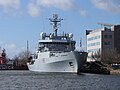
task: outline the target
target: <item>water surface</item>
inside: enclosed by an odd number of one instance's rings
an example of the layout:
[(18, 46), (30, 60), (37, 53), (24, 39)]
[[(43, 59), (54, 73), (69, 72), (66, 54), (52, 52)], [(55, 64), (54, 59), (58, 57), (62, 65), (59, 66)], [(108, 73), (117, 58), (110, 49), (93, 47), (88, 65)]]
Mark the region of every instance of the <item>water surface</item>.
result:
[(0, 71), (0, 90), (120, 90), (120, 76), (118, 75), (108, 75), (90, 74), (83, 74), (79, 75), (75, 74), (59, 73), (42, 73), (26, 71)]

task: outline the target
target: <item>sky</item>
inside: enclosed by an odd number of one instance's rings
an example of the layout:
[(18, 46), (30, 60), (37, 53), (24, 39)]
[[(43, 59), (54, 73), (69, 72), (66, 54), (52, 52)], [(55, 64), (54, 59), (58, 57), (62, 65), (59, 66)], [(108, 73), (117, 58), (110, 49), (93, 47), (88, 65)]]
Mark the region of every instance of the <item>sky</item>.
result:
[(62, 35), (63, 31), (66, 33), (73, 33), (74, 39), (75, 41), (76, 39), (76, 47), (79, 47), (80, 39), (81, 37), (82, 39), (82, 46), (86, 48), (86, 30), (91, 29), (101, 28), (102, 27), (96, 23), (99, 22), (110, 24), (120, 24), (120, 0), (0, 0), (0, 45), (1, 49), (5, 48), (7, 53), (8, 58), (12, 58), (16, 55), (22, 51), (26, 50), (26, 44), (28, 39), (29, 43), (29, 49), (33, 54), (38, 44), (38, 40), (40, 37), (40, 33), (42, 32), (49, 33), (53, 32), (52, 25), (50, 25), (49, 17), (50, 18), (51, 18), (53, 14), (58, 14), (60, 18), (64, 18), (60, 25), (58, 33)]

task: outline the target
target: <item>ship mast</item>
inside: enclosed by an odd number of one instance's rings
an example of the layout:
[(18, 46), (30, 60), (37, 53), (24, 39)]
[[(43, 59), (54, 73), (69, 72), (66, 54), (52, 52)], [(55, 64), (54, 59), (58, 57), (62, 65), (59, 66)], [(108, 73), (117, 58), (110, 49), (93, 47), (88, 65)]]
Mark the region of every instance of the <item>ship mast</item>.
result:
[(27, 59), (28, 61), (29, 53), (29, 43), (27, 39)]
[(58, 24), (58, 22), (60, 22), (64, 19), (59, 18), (58, 20), (58, 15), (57, 14), (53, 14), (53, 18), (49, 18), (50, 22), (52, 22), (54, 32), (55, 36), (57, 36)]

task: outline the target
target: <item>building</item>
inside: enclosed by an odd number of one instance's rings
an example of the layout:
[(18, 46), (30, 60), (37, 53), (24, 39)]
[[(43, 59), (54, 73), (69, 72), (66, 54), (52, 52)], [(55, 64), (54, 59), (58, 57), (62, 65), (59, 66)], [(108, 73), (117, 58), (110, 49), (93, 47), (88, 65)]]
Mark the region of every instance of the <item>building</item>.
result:
[(103, 52), (108, 49), (116, 49), (120, 54), (120, 25), (113, 25), (109, 26), (94, 30), (86, 30), (87, 44), (88, 59), (86, 60), (90, 61), (92, 60), (91, 55), (96, 52), (99, 51), (102, 53)]
[(112, 27), (112, 31), (114, 31), (114, 48), (118, 51), (116, 52), (120, 53), (120, 25), (117, 25)]

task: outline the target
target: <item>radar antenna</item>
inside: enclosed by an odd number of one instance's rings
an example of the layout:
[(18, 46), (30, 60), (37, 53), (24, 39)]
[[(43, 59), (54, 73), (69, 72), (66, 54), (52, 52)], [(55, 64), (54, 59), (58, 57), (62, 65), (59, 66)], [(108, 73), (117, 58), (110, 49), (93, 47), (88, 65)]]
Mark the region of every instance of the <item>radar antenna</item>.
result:
[(82, 46), (82, 38), (80, 38), (80, 49)]
[(58, 23), (62, 21), (64, 19), (60, 18), (58, 20), (58, 14), (53, 14), (53, 18), (49, 18), (50, 22), (52, 22), (54, 33), (55, 31), (55, 36), (57, 36), (58, 24)]

